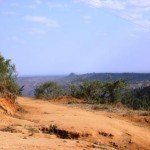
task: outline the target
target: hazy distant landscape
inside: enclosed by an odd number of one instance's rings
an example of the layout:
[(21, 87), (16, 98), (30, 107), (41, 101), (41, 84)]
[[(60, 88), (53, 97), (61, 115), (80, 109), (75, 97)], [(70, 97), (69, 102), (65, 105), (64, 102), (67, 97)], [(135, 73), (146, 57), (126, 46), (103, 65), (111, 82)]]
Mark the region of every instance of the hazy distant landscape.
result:
[(23, 91), (23, 95), (26, 96), (33, 96), (33, 93), (36, 86), (42, 83), (49, 81), (57, 81), (62, 78), (64, 77), (62, 76), (29, 76), (27, 77), (18, 77), (17, 83), (18, 81), (18, 83), (21, 87), (24, 86)]
[(18, 77), (18, 83), (20, 86), (24, 86), (23, 91), (23, 96), (29, 96), (33, 97), (34, 96), (33, 93), (36, 86), (43, 83), (48, 81), (52, 81), (57, 82), (60, 86), (65, 87), (70, 84), (72, 83), (74, 84), (78, 84), (85, 81), (95, 81), (93, 80), (102, 81), (106, 81), (110, 79), (110, 78), (113, 80), (124, 79), (127, 83), (130, 89), (131, 88), (138, 88), (143, 87), (150, 86), (150, 73), (95, 73), (81, 74), (79, 75), (72, 73), (69, 75), (50, 76), (34, 76), (22, 77)]

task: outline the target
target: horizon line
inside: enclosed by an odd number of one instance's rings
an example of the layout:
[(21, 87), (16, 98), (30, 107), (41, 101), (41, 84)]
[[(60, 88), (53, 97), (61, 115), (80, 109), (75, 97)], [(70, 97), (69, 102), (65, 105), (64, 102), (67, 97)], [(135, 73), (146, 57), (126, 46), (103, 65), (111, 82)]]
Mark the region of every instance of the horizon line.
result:
[(38, 74), (24, 75), (18, 75), (18, 77), (32, 77), (30, 76), (35, 77), (44, 76), (42, 77), (46, 76), (44, 77), (49, 76), (67, 76), (71, 74), (72, 73), (74, 73), (76, 75), (93, 74), (150, 74), (150, 72), (96, 72), (82, 73), (77, 73), (71, 72), (71, 73), (67, 74), (69, 73), (63, 74)]

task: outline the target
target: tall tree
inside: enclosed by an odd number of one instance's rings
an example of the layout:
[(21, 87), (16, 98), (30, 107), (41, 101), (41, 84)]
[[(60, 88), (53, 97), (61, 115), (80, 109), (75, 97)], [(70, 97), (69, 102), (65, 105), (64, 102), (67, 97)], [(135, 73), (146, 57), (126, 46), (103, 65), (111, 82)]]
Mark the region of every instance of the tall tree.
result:
[(4, 89), (8, 90), (11, 93), (15, 95), (17, 95), (21, 94), (21, 90), (16, 81), (17, 77), (16, 69), (14, 63), (13, 65), (10, 59), (5, 59), (0, 53), (0, 84), (1, 90)]

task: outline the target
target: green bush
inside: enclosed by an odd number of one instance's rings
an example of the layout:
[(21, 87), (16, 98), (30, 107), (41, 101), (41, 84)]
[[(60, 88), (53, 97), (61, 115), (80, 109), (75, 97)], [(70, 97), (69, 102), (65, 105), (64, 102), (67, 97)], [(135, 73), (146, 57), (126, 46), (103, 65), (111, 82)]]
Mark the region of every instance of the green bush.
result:
[(79, 85), (70, 85), (70, 92), (71, 96), (78, 98), (82, 98), (90, 102), (95, 103), (95, 102), (102, 103), (108, 102), (113, 103), (121, 100), (121, 94), (123, 90), (125, 87), (125, 83), (124, 81), (120, 79), (120, 80), (108, 82), (93, 81), (89, 81), (83, 82)]
[(124, 80), (120, 79), (116, 81), (114, 81), (106, 82), (104, 85), (104, 87), (105, 91), (104, 96), (103, 98), (108, 100), (108, 101), (112, 103), (117, 103), (115, 102), (121, 101), (122, 97), (122, 93), (123, 93), (126, 87), (126, 84)]
[(150, 86), (147, 87), (135, 89), (131, 89), (125, 92), (122, 99), (122, 103), (126, 105), (131, 108), (136, 109), (146, 110), (150, 110)]
[(0, 57), (0, 86), (2, 91), (0, 91), (1, 92), (3, 92), (5, 88), (5, 92), (7, 90), (9, 92), (15, 95), (20, 95), (22, 90), (22, 88), (20, 88), (16, 81), (17, 77), (16, 68), (15, 70), (15, 65), (11, 63), (11, 60), (9, 59), (5, 59), (1, 54)]
[(45, 99), (45, 100), (57, 98), (63, 94), (63, 93), (62, 89), (54, 82), (50, 81), (48, 82), (46, 82), (36, 87), (34, 91), (34, 96), (39, 99)]

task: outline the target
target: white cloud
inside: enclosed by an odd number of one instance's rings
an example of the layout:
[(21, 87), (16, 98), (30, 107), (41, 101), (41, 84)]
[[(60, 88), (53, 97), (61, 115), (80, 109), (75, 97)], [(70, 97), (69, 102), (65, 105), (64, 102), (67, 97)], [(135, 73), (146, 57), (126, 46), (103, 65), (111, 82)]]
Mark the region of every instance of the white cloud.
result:
[(30, 21), (36, 23), (42, 24), (48, 27), (59, 27), (60, 25), (55, 21), (46, 17), (40, 16), (24, 16), (24, 19), (28, 21)]
[(33, 3), (29, 5), (28, 4), (28, 8), (34, 9), (38, 7), (42, 4), (46, 4), (48, 8), (52, 9), (55, 8), (68, 8), (70, 5), (67, 3), (58, 2), (52, 1), (45, 1), (39, 0), (35, 0), (31, 2)]
[(42, 0), (34, 0), (35, 3), (39, 5), (40, 4), (42, 3)]
[(150, 0), (76, 0), (76, 2), (82, 2), (89, 5), (90, 7), (97, 8), (104, 8), (114, 10), (116, 14), (124, 19), (129, 21), (143, 28), (150, 30), (150, 15), (149, 13), (149, 17), (147, 16), (146, 18), (145, 13), (146, 12), (150, 13), (150, 4)]
[(47, 4), (49, 8), (66, 8), (70, 6), (68, 4), (64, 4), (56, 2), (48, 2)]
[(145, 19), (142, 14), (138, 13), (140, 14), (136, 13), (130, 13), (126, 12), (128, 13), (123, 13), (120, 15), (122, 18), (127, 20), (137, 25), (143, 27), (141, 28), (148, 29), (149, 31), (150, 27), (150, 20), (149, 19)]
[(121, 2), (117, 0), (75, 0), (78, 2), (83, 2), (91, 6), (91, 7), (98, 8), (108, 8), (120, 10), (124, 9), (125, 5), (125, 3), (123, 2), (119, 3)]
[(76, 2), (83, 2), (91, 6), (91, 7), (100, 8), (109, 8), (117, 10), (122, 10), (130, 7), (134, 7), (134, 8), (136, 7), (145, 9), (149, 9), (150, 11), (150, 0), (76, 0)]
[(44, 2), (41, 0), (34, 0), (31, 2), (33, 3), (27, 6), (27, 7), (31, 9), (35, 9)]
[(37, 7), (43, 3), (43, 1), (41, 0), (33, 0), (32, 3), (33, 4), (28, 5), (28, 8), (32, 9), (36, 9)]
[(146, 8), (150, 8), (150, 1), (148, 0), (127, 0), (127, 2), (126, 3), (133, 6), (138, 7)]

